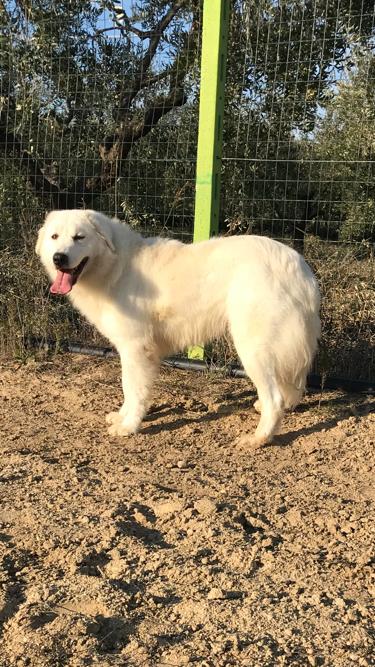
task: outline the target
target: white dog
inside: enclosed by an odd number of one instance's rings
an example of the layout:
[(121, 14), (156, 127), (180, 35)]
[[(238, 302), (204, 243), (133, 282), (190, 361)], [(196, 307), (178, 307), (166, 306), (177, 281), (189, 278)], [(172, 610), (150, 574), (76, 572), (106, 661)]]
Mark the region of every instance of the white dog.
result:
[(291, 248), (268, 238), (253, 236), (233, 236), (192, 244), (158, 238), (145, 239), (127, 225), (91, 210), (51, 211), (39, 233), (36, 249), (53, 283), (50, 291), (55, 294), (69, 294), (72, 302), (118, 350), (122, 365), (122, 377), (125, 400), (120, 410), (107, 416), (111, 435), (123, 435), (137, 432), (149, 405), (151, 387), (162, 357), (215, 338), (229, 330), (244, 368), (256, 387), (259, 399), (255, 405), (261, 416), (256, 432), (247, 442), (255, 447), (270, 441), (280, 424), (284, 410), (297, 405), (303, 393), (307, 374), (315, 353), (320, 332), (319, 308), (320, 300), (317, 282), (303, 258)]

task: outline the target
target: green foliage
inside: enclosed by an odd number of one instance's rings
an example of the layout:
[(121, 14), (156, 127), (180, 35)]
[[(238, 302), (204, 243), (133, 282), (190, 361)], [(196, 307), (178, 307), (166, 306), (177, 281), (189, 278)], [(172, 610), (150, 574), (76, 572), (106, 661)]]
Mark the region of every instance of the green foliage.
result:
[[(83, 203), (101, 207), (103, 197), (113, 194), (119, 175), (124, 179), (129, 175), (127, 160), (130, 150), (142, 137), (146, 136), (163, 116), (184, 103), (194, 87), (193, 71), (196, 66), (197, 27), (192, 21), (198, 9), (193, 4), (179, 0), (175, 3), (153, 1), (142, 8), (133, 3), (131, 16), (118, 23), (114, 2), (82, 2), (37, 0), (30, 2), (5, 2), (0, 22), (3, 35), (0, 65), (0, 142), (27, 176), (32, 187), (48, 208), (79, 206)], [(143, 174), (141, 164), (136, 177), (141, 180)], [(159, 111), (152, 107), (157, 103)]]
[[(371, 204), (364, 206), (362, 193), (374, 182), (374, 175), (369, 169), (369, 152), (361, 173), (352, 167), (345, 195), (354, 205), (335, 209), (335, 201), (343, 202), (344, 192), (329, 190), (332, 179), (331, 149), (326, 140), (329, 108), (341, 94), (340, 80), (348, 80), (347, 86), (353, 92), (358, 82), (351, 78), (357, 70), (359, 59), (370, 52), (371, 39), (374, 35), (373, 18), (373, 2), (294, 1), (275, 3), (271, 0), (262, 0), (256, 4), (239, 2), (235, 3), (237, 10), (233, 17), (229, 53), (224, 155), (224, 211), (222, 227), (266, 233), (283, 238), (302, 238), (305, 232), (315, 233), (325, 238), (350, 238), (356, 205), (367, 213), (369, 223), (366, 228), (357, 226), (356, 240), (362, 238), (361, 234), (371, 228)], [(348, 103), (357, 122), (369, 138), (373, 132), (370, 116), (364, 117), (362, 108), (351, 98)], [(375, 83), (374, 69), (367, 67), (361, 72), (370, 110)], [(353, 126), (342, 139), (342, 154), (337, 159), (347, 160), (345, 153), (348, 134), (359, 137)], [(356, 187), (367, 169), (367, 175), (360, 189)], [(338, 129), (331, 126), (333, 144)]]
[(355, 59), (355, 68), (352, 75), (338, 84), (337, 89), (326, 105), (324, 116), (318, 121), (315, 135), (306, 145), (306, 156), (314, 161), (312, 178), (320, 188), (320, 210), (316, 220), (319, 227), (319, 216), (329, 218), (338, 239), (344, 241), (374, 240), (375, 235), (375, 54), (365, 52)]

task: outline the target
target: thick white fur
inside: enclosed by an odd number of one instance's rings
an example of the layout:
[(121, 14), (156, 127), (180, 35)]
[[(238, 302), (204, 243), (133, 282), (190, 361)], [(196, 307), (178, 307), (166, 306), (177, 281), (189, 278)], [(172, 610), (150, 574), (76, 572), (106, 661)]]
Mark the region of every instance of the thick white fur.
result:
[[(70, 295), (71, 301), (117, 349), (121, 357), (123, 386), (125, 399), (120, 411), (107, 416), (111, 434), (122, 435), (137, 432), (149, 405), (151, 387), (161, 358), (194, 344), (205, 343), (229, 330), (244, 368), (257, 388), (259, 400), (255, 405), (262, 417), (250, 444), (260, 445), (270, 441), (278, 428), (285, 409), (295, 406), (300, 400), (305, 387), (306, 376), (316, 350), (320, 329), (319, 311), (320, 299), (316, 280), (303, 258), (291, 248), (265, 237), (245, 236), (218, 238), (195, 244), (183, 244), (177, 241), (157, 238), (145, 239), (128, 226), (92, 210), (69, 210), (50, 213), (40, 231), (36, 249), (51, 279), (57, 274), (51, 258), (56, 251), (68, 254), (71, 268), (77, 266), (85, 256), (90, 258)], [(76, 234), (85, 236), (84, 240), (72, 240)]]

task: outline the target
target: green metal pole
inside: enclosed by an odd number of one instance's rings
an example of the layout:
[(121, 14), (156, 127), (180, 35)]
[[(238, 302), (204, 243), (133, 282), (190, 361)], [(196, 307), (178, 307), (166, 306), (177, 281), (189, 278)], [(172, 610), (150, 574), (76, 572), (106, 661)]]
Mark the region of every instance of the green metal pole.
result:
[[(230, 0), (203, 0), (203, 17), (199, 119), (196, 177), (195, 212), (194, 225), (194, 242), (205, 240), (218, 233), (219, 225), (220, 193), (222, 141), (226, 67), (229, 20)], [(204, 355), (203, 346), (196, 346), (189, 349), (189, 358), (196, 358), (203, 359)]]

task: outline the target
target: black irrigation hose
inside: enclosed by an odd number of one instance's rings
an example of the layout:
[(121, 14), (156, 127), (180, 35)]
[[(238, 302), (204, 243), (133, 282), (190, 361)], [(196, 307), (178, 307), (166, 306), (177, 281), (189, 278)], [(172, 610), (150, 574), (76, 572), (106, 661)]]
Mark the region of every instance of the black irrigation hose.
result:
[[(29, 337), (26, 343), (27, 347), (40, 350), (64, 352), (95, 356), (105, 358), (113, 358), (118, 357), (118, 353), (111, 347), (103, 347), (78, 344), (66, 340), (58, 341), (52, 339), (40, 337)], [(243, 368), (235, 365), (217, 366), (214, 364), (208, 364), (203, 361), (186, 359), (173, 357), (163, 360), (162, 364), (167, 367), (186, 370), (199, 371), (220, 372), (227, 376), (231, 377), (248, 378)], [(322, 385), (326, 389), (342, 389), (346, 391), (361, 392), (365, 392), (371, 394), (375, 393), (375, 388), (373, 383), (364, 381), (339, 378), (328, 377), (323, 380), (321, 376), (316, 374), (309, 374), (307, 380), (308, 387), (315, 389), (322, 389)]]
[(162, 364), (167, 367), (198, 371), (220, 372), (228, 376), (233, 377), (247, 378), (247, 375), (243, 368), (229, 364), (225, 366), (217, 366), (214, 364), (207, 364), (206, 362), (197, 360), (171, 357), (163, 360)]

